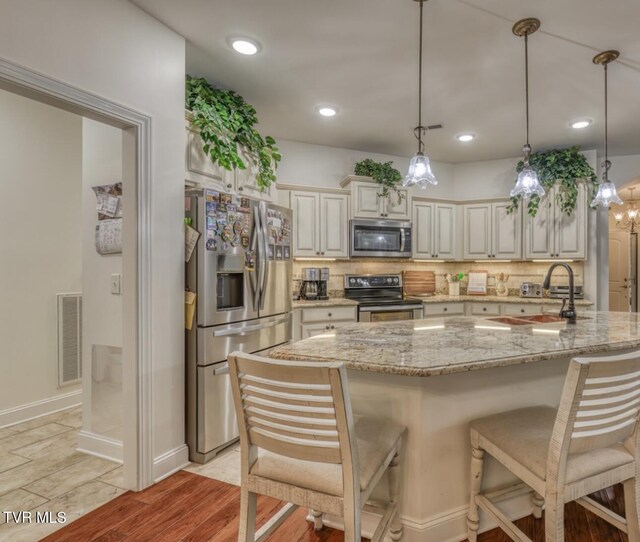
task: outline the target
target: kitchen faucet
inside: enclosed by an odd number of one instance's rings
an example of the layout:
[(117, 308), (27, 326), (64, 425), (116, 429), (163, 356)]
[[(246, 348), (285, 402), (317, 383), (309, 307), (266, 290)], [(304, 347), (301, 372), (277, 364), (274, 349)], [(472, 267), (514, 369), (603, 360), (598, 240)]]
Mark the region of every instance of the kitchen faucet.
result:
[(543, 289), (549, 289), (552, 274), (555, 268), (559, 266), (565, 268), (569, 276), (569, 301), (567, 309), (564, 310), (566, 299), (563, 299), (563, 304), (559, 316), (568, 319), (568, 323), (572, 324), (576, 324), (576, 314), (574, 296), (574, 274), (572, 268), (566, 263), (559, 262), (551, 265), (544, 280)]

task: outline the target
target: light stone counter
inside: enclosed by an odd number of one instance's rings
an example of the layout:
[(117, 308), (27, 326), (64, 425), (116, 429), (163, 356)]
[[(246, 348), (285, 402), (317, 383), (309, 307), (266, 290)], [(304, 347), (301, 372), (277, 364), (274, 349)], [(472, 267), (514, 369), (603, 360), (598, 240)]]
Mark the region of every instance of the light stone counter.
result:
[[(469, 422), (478, 417), (533, 405), (558, 406), (569, 361), (574, 356), (627, 351), (640, 347), (640, 318), (638, 314), (598, 312), (584, 312), (575, 326), (560, 324), (509, 326), (484, 318), (454, 317), (405, 322), (365, 323), (348, 325), (333, 332), (276, 349), (270, 355), (278, 359), (344, 361), (349, 369), (349, 392), (354, 413), (398, 421), (408, 428), (402, 461), (403, 497), (401, 513), (405, 534), (404, 542), (455, 542), (466, 539), (470, 457)], [(531, 514), (531, 495), (523, 492), (510, 495), (500, 503), (501, 509), (513, 519)], [(484, 487), (490, 490), (512, 484), (515, 478), (489, 457), (486, 463)], [(363, 513), (363, 536), (371, 536), (380, 517)], [(481, 523), (481, 532), (494, 527), (484, 514)], [(340, 519), (330, 517), (327, 524), (340, 527)], [(385, 496), (386, 485), (381, 482), (377, 496)]]
[[(527, 304), (548, 305), (562, 305), (562, 299), (550, 298), (523, 298), (516, 296), (511, 296), (471, 295), (464, 295), (456, 296), (442, 295), (441, 294), (430, 296), (417, 296), (424, 301), (422, 302), (429, 303), (456, 302), (478, 302)], [(584, 299), (575, 301), (575, 306), (592, 306), (593, 302)]]
[(585, 312), (580, 314), (577, 324), (573, 325), (564, 322), (547, 324), (509, 325), (495, 321), (495, 318), (455, 317), (404, 322), (358, 323), (345, 326), (337, 330), (275, 349), (269, 355), (277, 359), (343, 361), (349, 368), (363, 371), (425, 377), (541, 361), (547, 359), (558, 359), (585, 354), (613, 351), (640, 346), (640, 318), (637, 313)]
[(296, 300), (292, 302), (292, 309), (301, 308), (327, 307), (334, 306), (357, 306), (357, 302), (349, 299), (343, 298), (339, 298), (335, 297), (327, 300)]

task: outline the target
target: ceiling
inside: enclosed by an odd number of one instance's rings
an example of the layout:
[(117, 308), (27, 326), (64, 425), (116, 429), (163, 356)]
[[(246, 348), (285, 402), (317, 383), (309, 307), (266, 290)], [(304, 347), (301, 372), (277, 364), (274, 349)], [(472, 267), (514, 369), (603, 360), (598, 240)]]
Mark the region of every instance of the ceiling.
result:
[[(585, 148), (603, 148), (603, 69), (590, 61), (597, 52), (615, 47), (621, 51), (621, 59), (609, 68), (609, 117), (610, 155), (640, 154), (640, 40), (636, 39), (640, 7), (638, 0), (606, 2), (599, 0), (429, 0), (425, 5), (424, 86), (423, 108), (426, 124), (442, 123), (444, 128), (427, 134), (427, 154), (437, 161), (462, 162), (519, 156), (524, 142), (524, 43), (511, 32), (512, 23), (523, 17), (538, 17), (542, 22), (541, 30), (530, 38), (531, 144), (535, 150), (578, 144)], [(187, 71), (193, 76), (204, 76), (217, 86), (234, 89), (257, 108), (261, 132), (278, 138), (404, 156), (413, 155), (416, 149), (413, 128), (417, 123), (418, 4), (410, 0), (324, 0), (320, 2), (293, 0), (131, 0), (138, 6), (187, 38)], [(263, 50), (253, 57), (238, 55), (226, 43), (230, 36), (247, 36), (260, 42)], [(330, 119), (320, 117), (313, 109), (320, 104), (337, 105), (340, 114)], [(585, 116), (595, 121), (585, 130), (570, 129), (569, 121)], [(465, 130), (478, 134), (472, 143), (460, 144), (454, 137)]]

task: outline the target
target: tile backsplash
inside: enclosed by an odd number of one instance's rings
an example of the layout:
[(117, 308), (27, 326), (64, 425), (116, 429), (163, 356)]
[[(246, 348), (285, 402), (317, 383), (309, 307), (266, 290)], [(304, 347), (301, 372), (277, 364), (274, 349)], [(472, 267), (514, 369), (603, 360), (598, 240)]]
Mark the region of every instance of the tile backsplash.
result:
[[(331, 296), (338, 297), (343, 296), (344, 274), (375, 274), (398, 273), (407, 270), (434, 271), (436, 278), (436, 292), (441, 293), (447, 293), (446, 273), (454, 273), (484, 270), (488, 271), (488, 289), (490, 294), (496, 287), (495, 275), (502, 272), (509, 275), (506, 285), (510, 292), (516, 295), (522, 282), (542, 283), (551, 263), (517, 262), (461, 262), (441, 263), (415, 262), (396, 259), (383, 260), (377, 259), (364, 259), (360, 260), (331, 261), (327, 262), (293, 262), (294, 291), (298, 287), (302, 274), (302, 269), (308, 267), (328, 267), (330, 271), (328, 290)], [(569, 263), (574, 271), (576, 285), (583, 285), (584, 269), (583, 261)], [(568, 284), (568, 276), (563, 270), (559, 269), (554, 273), (553, 284), (557, 285)], [(461, 286), (462, 291), (466, 290), (466, 279), (462, 279)]]

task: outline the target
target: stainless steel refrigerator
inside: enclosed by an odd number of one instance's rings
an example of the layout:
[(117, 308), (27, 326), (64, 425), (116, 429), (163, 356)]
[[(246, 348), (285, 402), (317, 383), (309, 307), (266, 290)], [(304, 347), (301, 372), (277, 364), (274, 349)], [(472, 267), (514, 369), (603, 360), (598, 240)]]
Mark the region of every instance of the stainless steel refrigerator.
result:
[(187, 412), (187, 440), (192, 461), (204, 463), (237, 438), (238, 434), (226, 360), (229, 353), (236, 350), (266, 354), (270, 349), (291, 340), (291, 289), (292, 267), (291, 259), (292, 219), (291, 210), (261, 201), (208, 189), (188, 191), (185, 200), (185, 214), (188, 222), (200, 235), (186, 268), (186, 288), (196, 294), (195, 322), (187, 336), (186, 344)]

